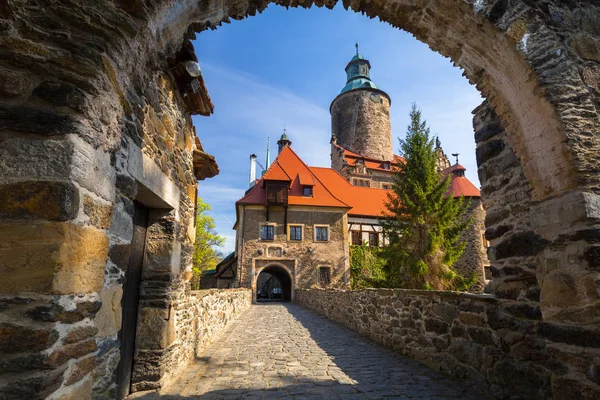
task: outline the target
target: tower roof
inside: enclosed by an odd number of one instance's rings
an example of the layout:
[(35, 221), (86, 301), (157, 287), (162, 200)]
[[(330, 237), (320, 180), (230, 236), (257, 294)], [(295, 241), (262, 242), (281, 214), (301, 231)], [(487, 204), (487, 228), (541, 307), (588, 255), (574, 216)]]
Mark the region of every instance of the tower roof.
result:
[(358, 42), (356, 45), (356, 53), (346, 67), (345, 70), (347, 74), (347, 81), (346, 85), (341, 92), (342, 93), (357, 89), (378, 89), (374, 82), (371, 81), (370, 76), (370, 70), (371, 66), (369, 61), (365, 59), (363, 55), (358, 52)]

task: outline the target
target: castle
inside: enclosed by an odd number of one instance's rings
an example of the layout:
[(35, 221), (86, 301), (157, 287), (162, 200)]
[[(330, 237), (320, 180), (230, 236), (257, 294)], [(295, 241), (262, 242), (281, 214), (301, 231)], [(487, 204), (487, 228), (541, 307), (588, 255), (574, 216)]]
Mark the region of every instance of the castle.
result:
[[(349, 256), (350, 246), (367, 243), (371, 246), (382, 246), (385, 240), (378, 219), (382, 214), (387, 194), (391, 186), (394, 166), (403, 160), (394, 154), (390, 118), (391, 99), (387, 93), (377, 88), (370, 77), (371, 64), (358, 51), (357, 45), (357, 52), (346, 67), (347, 83), (330, 107), (332, 125), (331, 146), (331, 168), (310, 167), (292, 149), (290, 141), (285, 131), (278, 142), (278, 154), (271, 165), (268, 160), (263, 176), (257, 179), (255, 156), (251, 156), (250, 187), (242, 198), (236, 202), (236, 237), (235, 252), (219, 264), (215, 277), (221, 286), (236, 286), (252, 288), (254, 300), (274, 297), (292, 301), (296, 288), (324, 287), (350, 288), (350, 273)], [(487, 262), (483, 220), (485, 215), (480, 200), (480, 192), (464, 175), (465, 168), (457, 163), (452, 166), (436, 139), (436, 151), (438, 158), (438, 173), (451, 176), (451, 191), (453, 195), (471, 198), (469, 214), (474, 216), (474, 223), (462, 236), (469, 243), (464, 253), (455, 265), (457, 270), (466, 275), (476, 274), (478, 282), (473, 290), (479, 291), (484, 287)]]

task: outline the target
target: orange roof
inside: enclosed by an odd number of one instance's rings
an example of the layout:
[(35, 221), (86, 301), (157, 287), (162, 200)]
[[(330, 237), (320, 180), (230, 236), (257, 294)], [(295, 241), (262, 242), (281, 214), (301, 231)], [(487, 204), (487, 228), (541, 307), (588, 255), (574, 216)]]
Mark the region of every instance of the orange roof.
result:
[(264, 180), (285, 181), (290, 181), (292, 180), (279, 163), (277, 159), (276, 159), (267, 170), (263, 177)]
[(480, 190), (463, 175), (458, 175), (454, 173), (457, 171), (466, 171), (466, 168), (458, 163), (454, 165), (443, 170), (442, 173), (445, 176), (452, 174), (448, 192), (453, 194), (456, 197), (462, 196), (467, 197), (480, 197)]
[[(264, 182), (268, 180), (291, 181), (288, 199), (288, 204), (295, 205), (325, 206), (350, 208), (347, 214), (357, 216), (380, 217), (385, 209), (385, 204), (389, 190), (354, 186), (350, 183), (336, 171), (330, 168), (314, 167), (308, 167), (290, 147), (286, 146), (259, 182), (241, 199), (235, 204), (259, 204), (263, 205), (267, 202)], [(465, 177), (454, 175), (449, 189), (455, 196), (476, 197), (480, 196), (479, 190)], [(302, 186), (310, 185), (309, 181), (313, 183), (313, 197), (302, 196)], [(444, 171), (445, 174), (458, 170), (465, 170), (462, 166), (456, 165)], [(294, 176), (293, 180), (288, 178)]]
[[(236, 204), (266, 204), (265, 181), (275, 180), (280, 181), (285, 180), (291, 182), (288, 198), (288, 205), (304, 205), (338, 207), (348, 208), (351, 207), (337, 197), (315, 176), (311, 170), (298, 156), (291, 148), (290, 146), (286, 146), (281, 152), (262, 178), (244, 197), (238, 200)], [(302, 196), (302, 185), (312, 185), (313, 191), (313, 196)], [(293, 180), (289, 178), (291, 176), (295, 177)]]
[[(366, 168), (368, 169), (384, 171), (389, 171), (393, 170), (393, 165), (398, 164), (404, 161), (402, 157), (397, 155), (393, 155), (393, 159), (391, 162), (362, 156), (358, 154), (344, 148), (337, 143), (333, 143), (337, 148), (343, 151), (344, 158), (346, 162), (351, 166), (355, 165), (357, 161), (362, 160), (364, 163)], [(392, 164), (390, 169), (384, 168), (384, 163), (389, 162)]]
[(340, 199), (352, 207), (348, 214), (353, 215), (380, 217), (385, 208), (385, 202), (387, 194), (391, 191), (373, 188), (353, 186), (336, 171), (330, 168), (310, 167), (310, 169), (317, 177), (324, 184)]
[(468, 197), (480, 197), (480, 192), (466, 177), (462, 176), (453, 176), (450, 183), (449, 188), (449, 192), (453, 193), (455, 197), (461, 196)]

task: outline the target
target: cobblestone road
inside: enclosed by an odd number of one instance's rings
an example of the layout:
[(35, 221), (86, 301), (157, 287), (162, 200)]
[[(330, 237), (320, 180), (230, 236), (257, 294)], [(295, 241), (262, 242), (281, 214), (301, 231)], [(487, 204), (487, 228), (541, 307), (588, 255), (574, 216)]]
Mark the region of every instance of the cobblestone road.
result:
[(232, 325), (217, 342), (208, 348), (197, 362), (189, 366), (183, 374), (164, 388), (160, 394), (153, 393), (134, 397), (143, 400), (166, 399), (369, 399), (479, 399), (483, 397), (472, 393), (464, 386), (440, 375), (413, 361), (397, 355), (344, 329), (322, 317), (293, 304), (267, 304), (253, 306)]

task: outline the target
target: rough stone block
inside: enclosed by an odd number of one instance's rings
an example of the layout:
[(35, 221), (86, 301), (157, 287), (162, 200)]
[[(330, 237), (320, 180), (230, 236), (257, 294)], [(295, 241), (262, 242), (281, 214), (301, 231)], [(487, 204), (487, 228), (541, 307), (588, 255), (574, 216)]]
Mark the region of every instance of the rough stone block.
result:
[(5, 354), (9, 354), (26, 351), (35, 352), (43, 350), (48, 348), (58, 340), (58, 332), (54, 330), (43, 329), (39, 329), (8, 323), (0, 323), (0, 353)]
[(79, 381), (83, 378), (93, 370), (95, 366), (95, 357), (91, 356), (92, 357), (87, 357), (77, 361), (74, 364), (71, 368), (71, 372), (65, 382), (65, 385), (69, 386)]
[(95, 201), (91, 196), (85, 195), (83, 203), (84, 207), (84, 211), (90, 220), (90, 223), (100, 229), (108, 229), (110, 226), (112, 218), (113, 208), (112, 204)]
[(60, 322), (69, 324), (83, 320), (85, 318), (93, 317), (100, 308), (102, 302), (93, 300), (77, 301), (72, 298), (66, 301), (75, 303), (75, 307), (73, 308), (66, 309), (61, 305), (55, 303), (48, 306), (39, 306), (32, 309), (27, 312), (27, 316), (37, 321), (54, 322)]
[(120, 286), (114, 286), (112, 287), (105, 287), (100, 294), (102, 303), (102, 306), (96, 315), (94, 321), (95, 325), (98, 329), (99, 336), (111, 336), (117, 333), (121, 327), (122, 311), (121, 302), (123, 291)]
[(6, 225), (0, 228), (0, 272), (6, 276), (0, 283), (0, 293), (33, 292), (51, 294), (67, 294), (100, 292), (104, 281), (104, 268), (108, 253), (108, 237), (104, 232), (94, 228), (65, 223), (45, 223), (43, 224), (17, 225)]
[(142, 271), (142, 275), (143, 279), (151, 279), (156, 276), (163, 276), (166, 274), (178, 275), (181, 265), (181, 242), (154, 241), (147, 241), (144, 259), (144, 267)]
[(43, 219), (55, 221), (63, 221), (72, 219), (76, 217), (79, 207), (79, 194), (77, 188), (71, 183), (67, 182), (45, 181), (20, 181), (0, 185), (0, 219)]
[(87, 340), (79, 342), (74, 344), (66, 345), (57, 349), (48, 356), (48, 363), (53, 366), (61, 365), (69, 360), (81, 357), (91, 353), (97, 350), (96, 340), (92, 338)]
[(73, 143), (63, 139), (47, 140), (14, 138), (3, 140), (0, 146), (0, 181), (4, 181), (8, 178), (33, 179), (55, 179), (62, 180), (66, 179), (70, 176), (72, 157), (73, 159)]
[(138, 317), (136, 341), (136, 348), (142, 350), (159, 350), (168, 348), (176, 339), (176, 333), (174, 319), (170, 314), (168, 309), (144, 307), (140, 309)]

